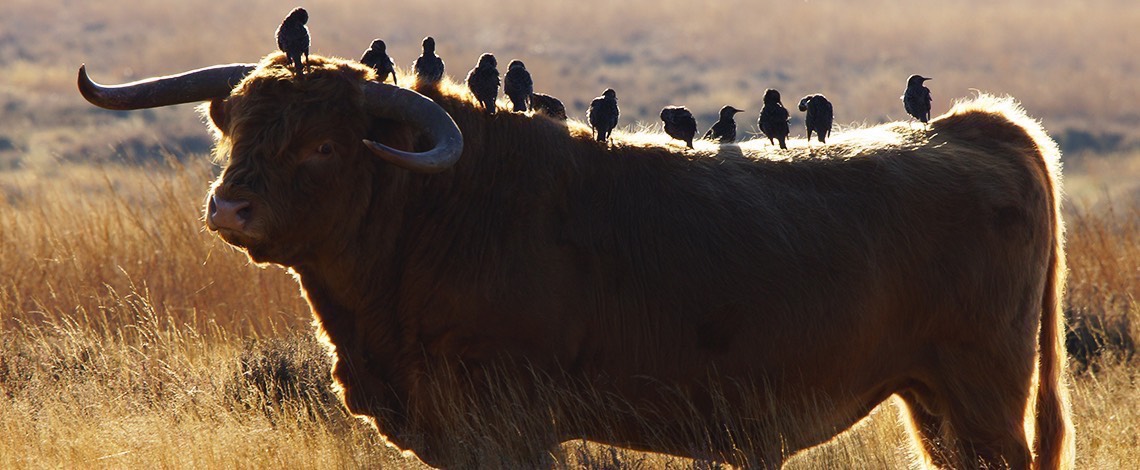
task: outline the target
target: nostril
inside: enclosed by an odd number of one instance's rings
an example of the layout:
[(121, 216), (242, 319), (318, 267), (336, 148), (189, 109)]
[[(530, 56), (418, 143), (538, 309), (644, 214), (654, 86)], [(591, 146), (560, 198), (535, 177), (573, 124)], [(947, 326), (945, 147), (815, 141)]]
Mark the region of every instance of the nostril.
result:
[(211, 215), (216, 215), (217, 211), (217, 208), (214, 197), (210, 197), (208, 201), (208, 213)]

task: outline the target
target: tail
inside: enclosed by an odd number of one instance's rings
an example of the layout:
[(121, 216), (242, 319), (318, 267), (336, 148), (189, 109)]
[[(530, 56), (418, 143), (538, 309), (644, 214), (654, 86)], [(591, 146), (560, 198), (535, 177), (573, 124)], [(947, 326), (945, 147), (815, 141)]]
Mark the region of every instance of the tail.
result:
[(1063, 237), (1060, 213), (1055, 214), (1054, 240), (1043, 298), (1038, 343), (1039, 358), (1038, 365), (1038, 384), (1036, 402), (1036, 429), (1034, 447), (1036, 456), (1034, 469), (1073, 469), (1075, 456), (1074, 430), (1070, 415), (1070, 403), (1067, 379), (1067, 356), (1064, 343), (1064, 321), (1061, 302), (1065, 279), (1065, 255), (1063, 249)]

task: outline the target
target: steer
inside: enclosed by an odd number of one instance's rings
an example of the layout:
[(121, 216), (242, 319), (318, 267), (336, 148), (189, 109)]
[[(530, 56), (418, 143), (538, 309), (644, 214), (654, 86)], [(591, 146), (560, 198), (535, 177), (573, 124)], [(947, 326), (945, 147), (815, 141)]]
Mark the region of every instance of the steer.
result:
[(1065, 270), (1059, 202), (1059, 152), (1042, 128), (1010, 100), (979, 95), (918, 130), (896, 123), (838, 133), (828, 148), (772, 150), (756, 140), (732, 145), (701, 144), (692, 152), (656, 134), (617, 134), (611, 145), (594, 142), (586, 125), (511, 112), (488, 115), (455, 83), (418, 83), (415, 90), (378, 83), (372, 70), (350, 61), (312, 55), (304, 76), (291, 74), (285, 56), (275, 52), (257, 63), (220, 66), (117, 86), (97, 85), (80, 68), (79, 89), (94, 105), (125, 110), (204, 100), (217, 141), (216, 157), (226, 165), (207, 197), (206, 226), (257, 262), (281, 265), (293, 272), (335, 355), (334, 376), (349, 411), (368, 417), (388, 442), (435, 466), (546, 466), (560, 442), (579, 438), (633, 448), (759, 467), (777, 467), (791, 454), (832, 439), (891, 396), (899, 396), (920, 454), (928, 464), (953, 467), (1068, 468), (1074, 459), (1059, 308)]

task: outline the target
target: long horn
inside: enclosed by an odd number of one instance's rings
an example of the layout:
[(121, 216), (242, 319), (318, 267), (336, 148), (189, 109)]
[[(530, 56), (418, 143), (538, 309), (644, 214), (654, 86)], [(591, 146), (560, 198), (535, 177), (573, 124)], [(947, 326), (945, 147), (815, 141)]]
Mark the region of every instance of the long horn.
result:
[(85, 64), (80, 67), (78, 75), (78, 87), (81, 93), (90, 103), (103, 108), (115, 110), (126, 110), (150, 108), (209, 100), (228, 96), (233, 88), (248, 74), (255, 68), (256, 64), (232, 64), (212, 66), (174, 75), (145, 79), (121, 85), (107, 86), (95, 83), (86, 75)]
[(435, 173), (443, 171), (454, 165), (459, 159), (463, 149), (463, 137), (457, 125), (448, 113), (434, 101), (414, 91), (386, 84), (368, 81), (363, 88), (366, 110), (374, 116), (391, 119), (409, 124), (426, 133), (428, 138), (435, 144), (431, 150), (417, 153), (401, 151), (367, 139), (363, 140), (364, 145), (376, 155), (393, 164), (412, 171), (426, 173)]

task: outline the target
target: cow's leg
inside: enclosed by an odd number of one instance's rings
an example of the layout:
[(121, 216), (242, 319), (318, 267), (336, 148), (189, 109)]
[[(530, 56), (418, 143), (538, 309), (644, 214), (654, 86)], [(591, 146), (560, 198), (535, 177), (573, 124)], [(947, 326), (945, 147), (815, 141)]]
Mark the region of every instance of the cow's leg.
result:
[(925, 467), (944, 468), (949, 468), (953, 466), (954, 461), (947, 453), (952, 447), (947, 445), (946, 421), (928, 410), (924, 402), (929, 402), (930, 397), (913, 390), (909, 390), (898, 394), (902, 400), (907, 422), (905, 423), (918, 444), (920, 455), (918, 456)]
[(955, 468), (1028, 468), (1031, 462), (1031, 454), (1024, 425), (1032, 383), (1034, 360), (1034, 345), (1029, 342), (1018, 347), (1017, 341), (1008, 339), (1017, 335), (1007, 334), (1004, 341), (981, 342), (945, 351), (939, 357), (938, 385), (932, 387), (927, 408), (944, 420), (942, 431), (943, 438), (953, 451), (956, 461)]

